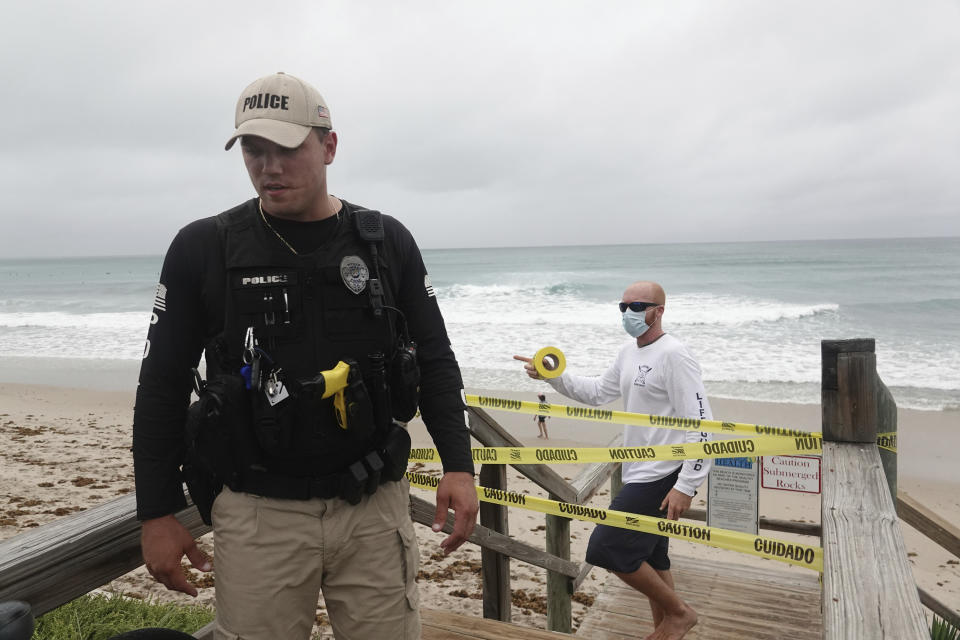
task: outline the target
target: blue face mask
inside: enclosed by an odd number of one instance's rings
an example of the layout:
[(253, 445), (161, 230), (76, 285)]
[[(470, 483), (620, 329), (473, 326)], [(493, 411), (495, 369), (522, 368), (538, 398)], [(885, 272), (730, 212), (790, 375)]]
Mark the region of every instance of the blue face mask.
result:
[(622, 315), (622, 322), (624, 330), (632, 337), (637, 338), (644, 334), (650, 327), (645, 321), (646, 312), (636, 312), (628, 308)]

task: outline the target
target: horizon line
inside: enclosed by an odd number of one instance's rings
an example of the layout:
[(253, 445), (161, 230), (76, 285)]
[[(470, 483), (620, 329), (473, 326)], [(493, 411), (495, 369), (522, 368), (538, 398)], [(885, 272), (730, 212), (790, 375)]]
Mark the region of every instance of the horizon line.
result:
[[(715, 244), (714, 245), (835, 242), (893, 241), (900, 240), (912, 241), (921, 240), (960, 240), (960, 235), (948, 235), (946, 236), (889, 236), (822, 238), (775, 239), (741, 240), (694, 240), (674, 242), (633, 242), (537, 245), (460, 246), (420, 246), (421, 251), (482, 250), (515, 249), (533, 249), (601, 247), (692, 245)], [(135, 253), (52, 255), (29, 255), (0, 257), (0, 262), (8, 262), (24, 260), (108, 259), (161, 257), (165, 255), (164, 251), (157, 253)]]

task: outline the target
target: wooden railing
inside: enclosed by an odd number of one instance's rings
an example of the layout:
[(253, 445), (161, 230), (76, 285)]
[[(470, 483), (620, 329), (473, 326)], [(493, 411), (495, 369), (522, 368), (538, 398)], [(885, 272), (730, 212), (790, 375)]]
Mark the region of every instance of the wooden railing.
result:
[[(898, 522), (894, 499), (876, 442), (881, 406), (890, 407), (881, 397), (888, 392), (877, 376), (874, 340), (826, 341), (822, 342), (822, 421), (823, 427), (821, 524), (824, 555), (823, 592), (824, 637), (828, 640), (843, 638), (914, 640), (929, 639), (929, 633)], [(892, 476), (895, 484), (895, 467)]]
[[(549, 630), (569, 633), (572, 629), (572, 596), (592, 568), (590, 564), (570, 562), (570, 519), (546, 514), (544, 556), (563, 562), (564, 570), (554, 569), (535, 562), (531, 563), (547, 569), (547, 625)], [(587, 467), (572, 481), (568, 482), (546, 465), (510, 465), (517, 471), (548, 492), (549, 499), (583, 505), (612, 477), (611, 493), (615, 494), (619, 489), (619, 463), (597, 463)], [(515, 554), (484, 548), (481, 555), (483, 582), (483, 609), (485, 617), (509, 622), (511, 617), (511, 596), (509, 562), (511, 557), (521, 559)], [(519, 447), (524, 446), (482, 409), (470, 407), (468, 411), (471, 435), (485, 447)], [(506, 535), (508, 531), (508, 507), (481, 502), (480, 524), (499, 535)], [(507, 465), (482, 465), (480, 472), (480, 484), (484, 487), (507, 490)], [(618, 435), (607, 446), (619, 446), (622, 442), (622, 436)]]
[[(135, 495), (128, 495), (62, 518), (0, 542), (0, 601), (21, 600), (29, 603), (35, 615), (40, 615), (97, 588), (143, 564), (140, 547), (140, 523), (136, 519)], [(196, 538), (210, 530), (201, 520), (195, 508), (189, 507), (175, 515)]]

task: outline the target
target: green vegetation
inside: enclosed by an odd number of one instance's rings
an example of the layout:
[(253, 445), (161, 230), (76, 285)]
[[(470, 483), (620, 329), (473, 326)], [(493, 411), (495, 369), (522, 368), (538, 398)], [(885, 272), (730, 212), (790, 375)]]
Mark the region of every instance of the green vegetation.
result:
[(140, 628), (155, 627), (168, 628), (190, 633), (194, 632), (213, 620), (215, 615), (212, 608), (196, 605), (183, 606), (171, 603), (161, 604), (118, 596), (86, 595), (38, 617), (37, 628), (32, 640), (103, 640), (120, 633)]
[(938, 616), (934, 615), (931, 630), (931, 640), (960, 640), (960, 630), (954, 625)]

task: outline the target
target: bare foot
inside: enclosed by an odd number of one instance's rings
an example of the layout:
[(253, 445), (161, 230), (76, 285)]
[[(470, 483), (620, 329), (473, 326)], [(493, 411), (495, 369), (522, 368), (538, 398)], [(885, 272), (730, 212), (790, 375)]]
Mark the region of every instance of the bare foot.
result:
[(684, 611), (682, 615), (669, 614), (665, 616), (659, 625), (655, 628), (653, 633), (647, 636), (645, 640), (679, 640), (685, 636), (687, 632), (695, 626), (698, 620), (696, 612), (689, 605), (684, 604)]

